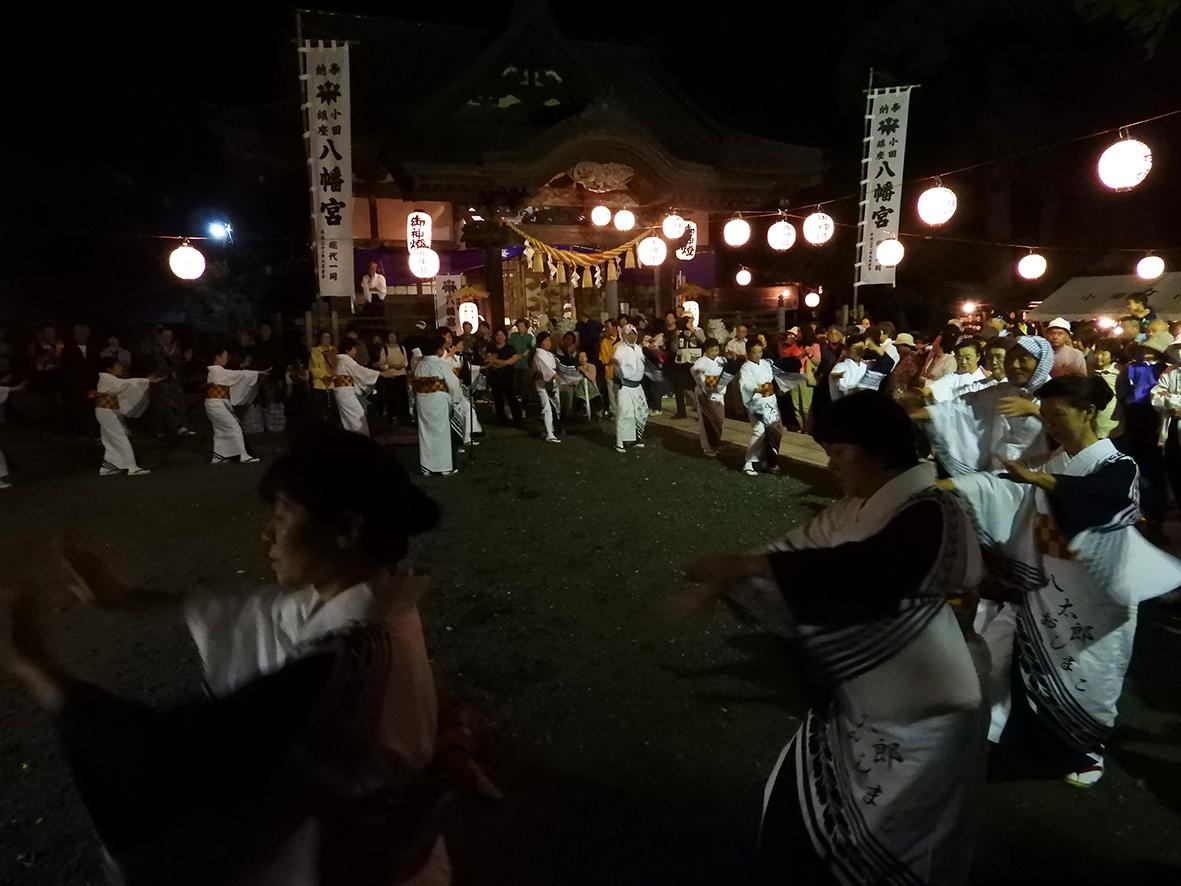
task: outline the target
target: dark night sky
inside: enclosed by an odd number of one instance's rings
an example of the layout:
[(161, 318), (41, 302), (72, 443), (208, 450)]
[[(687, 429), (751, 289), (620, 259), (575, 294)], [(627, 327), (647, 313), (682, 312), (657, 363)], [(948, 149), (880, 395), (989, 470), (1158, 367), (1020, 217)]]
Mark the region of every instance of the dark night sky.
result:
[[(1176, 17), (1153, 57), (1115, 21), (1085, 22), (1066, 1), (1034, 0), (774, 3), (737, 0), (713, 6), (605, 1), (550, 4), (564, 34), (650, 46), (687, 92), (726, 124), (763, 136), (830, 148), (832, 164), (826, 195), (855, 192), (865, 77), (870, 65), (922, 87), (913, 104), (906, 177), (970, 163), (1001, 152), (1052, 142), (1181, 106), (1181, 16)], [(207, 124), (206, 106), (297, 101), (293, 5), (240, 2), (94, 9), (51, 21), (16, 22), (10, 31), (31, 36), (16, 40), (21, 89), (9, 83), (10, 108), (31, 125), (20, 138), (4, 138), (6, 185), (0, 295), (43, 284), (63, 255), (84, 262), (99, 289), (107, 277), (127, 286), (126, 268), (159, 249), (133, 236), (151, 233), (195, 233), (216, 212), (233, 218), (243, 238), (304, 238), (306, 219), (288, 208), (303, 197), (233, 182)], [(1104, 143), (1090, 142), (1003, 167), (1020, 185), (1014, 207), (1014, 238), (1100, 245), (1181, 245), (1176, 195), (1181, 184), (1181, 116), (1144, 129), (1143, 135), (1156, 146), (1157, 167), (1143, 195), (1108, 195), (1094, 182), (1093, 163)], [(495, 28), (513, 12), (510, 0), (473, 4), (422, 4), (418, 18)], [(410, 17), (411, 3), (323, 2), (319, 8)], [(982, 198), (988, 179), (974, 174), (955, 183), (962, 200)], [(1102, 270), (1112, 258), (1101, 253), (1080, 258), (1079, 272)], [(440, 67), (463, 64), (440, 46)], [(17, 248), (12, 229), (36, 232)], [(839, 209), (851, 222), (856, 207), (845, 203)]]

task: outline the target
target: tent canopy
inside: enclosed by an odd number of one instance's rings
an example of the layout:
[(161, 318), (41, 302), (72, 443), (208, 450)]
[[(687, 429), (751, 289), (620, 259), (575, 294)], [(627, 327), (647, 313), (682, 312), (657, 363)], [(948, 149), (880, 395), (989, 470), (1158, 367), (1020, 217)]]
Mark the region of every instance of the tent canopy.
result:
[(1116, 319), (1127, 314), (1126, 299), (1130, 294), (1143, 293), (1149, 295), (1149, 305), (1161, 319), (1181, 320), (1181, 271), (1164, 274), (1155, 281), (1145, 281), (1134, 275), (1074, 277), (1049, 296), (1035, 309), (1027, 314), (1033, 320), (1048, 320), (1061, 317), (1072, 321), (1090, 319), (1103, 316)]

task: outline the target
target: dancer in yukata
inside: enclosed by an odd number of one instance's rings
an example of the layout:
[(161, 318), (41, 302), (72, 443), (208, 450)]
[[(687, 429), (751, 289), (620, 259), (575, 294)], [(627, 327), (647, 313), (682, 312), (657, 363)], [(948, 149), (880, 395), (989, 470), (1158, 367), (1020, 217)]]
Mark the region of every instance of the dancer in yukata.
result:
[[(846, 496), (762, 551), (701, 559), (687, 568), (689, 578), (702, 584), (678, 600), (681, 613), (697, 612), (723, 597), (740, 613), (791, 638), (819, 682), (816, 703), (778, 757), (766, 786), (758, 852), (768, 882), (823, 884), (966, 884), (975, 840), (985, 761), (987, 709), (982, 684), (987, 657), (971, 626), (975, 595), (985, 572), (971, 519), (954, 495), (938, 489), (930, 466), (919, 463), (906, 410), (883, 393), (862, 391), (837, 401), (822, 414), (814, 431)], [(875, 563), (875, 581), (854, 583), (845, 594), (817, 594), (810, 578), (836, 574), (853, 563)]]

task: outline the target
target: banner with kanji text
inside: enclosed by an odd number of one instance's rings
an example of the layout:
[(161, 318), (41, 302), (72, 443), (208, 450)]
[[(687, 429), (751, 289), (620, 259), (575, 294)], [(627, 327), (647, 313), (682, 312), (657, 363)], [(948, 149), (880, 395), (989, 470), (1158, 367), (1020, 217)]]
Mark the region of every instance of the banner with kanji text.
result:
[(351, 134), (351, 113), (348, 45), (336, 45), (335, 41), (328, 46), (306, 42), (302, 48), (307, 129), (304, 135), (308, 156), (318, 292), (321, 297), (351, 297), (357, 285), (353, 278), (353, 230)]
[(855, 267), (855, 285), (886, 284), (895, 285), (895, 267), (883, 267), (876, 259), (876, 248), (883, 239), (897, 238), (900, 227), (904, 159), (909, 101), (912, 86), (872, 89), (867, 100), (866, 125), (863, 149), (858, 255)]

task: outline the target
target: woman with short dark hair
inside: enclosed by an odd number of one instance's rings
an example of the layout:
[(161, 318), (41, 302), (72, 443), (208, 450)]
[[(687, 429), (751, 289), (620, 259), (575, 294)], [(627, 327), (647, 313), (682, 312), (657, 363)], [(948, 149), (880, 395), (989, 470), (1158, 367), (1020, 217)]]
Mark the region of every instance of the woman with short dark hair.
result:
[(1097, 434), (1096, 418), (1113, 395), (1103, 378), (1066, 376), (1049, 381), (1036, 392), (1047, 436), (1061, 444), (1036, 471), (1017, 459), (1002, 458), (1006, 474), (980, 472), (942, 482), (972, 506), (989, 566), (994, 598), (1006, 600), (1016, 616), (1016, 640), (1012, 654), (1019, 666), (994, 654), (993, 667), (1013, 694), (995, 700), (990, 740), (1013, 745), (1040, 759), (1075, 787), (1089, 787), (1102, 778), (1104, 741), (1115, 725), (1116, 708), (1132, 652), (1138, 603), (1181, 587), (1181, 563), (1146, 541), (1135, 526), (1140, 515), (1137, 464)]
[(127, 884), (296, 883), (445, 884), (450, 880), (446, 850), (430, 820), (441, 789), (419, 777), (435, 755), (437, 701), (416, 604), (429, 581), (398, 570), (411, 536), (433, 528), (439, 516), (436, 504), (410, 483), (399, 463), (368, 438), (335, 429), (314, 433), (271, 466), (260, 487), (272, 510), (263, 537), (279, 588), (248, 594), (166, 594), (133, 589), (119, 580), (93, 555), (70, 549), (65, 554), (75, 593), (90, 603), (117, 610), (181, 604), (201, 657), (210, 698), (157, 709), (117, 697), (68, 675), (49, 652), (34, 610), (38, 602), (28, 590), (14, 611), (14, 669), (55, 716), (75, 778), (110, 860)]
[[(958, 884), (968, 881), (984, 773), (986, 707), (980, 679), (984, 659), (970, 627), (976, 590), (984, 575), (972, 521), (953, 496), (934, 487), (934, 472), (918, 462), (906, 410), (882, 392), (856, 392), (832, 404), (817, 421), (815, 436), (845, 497), (759, 553), (711, 557), (689, 565), (688, 576), (702, 586), (680, 599), (682, 612), (698, 611), (723, 596), (741, 615), (787, 635), (801, 651), (823, 694), (775, 762), (765, 793), (758, 854), (768, 882), (835, 883), (905, 883)], [(852, 564), (868, 564), (873, 578), (850, 583), (838, 593), (816, 593), (814, 577), (846, 573)]]

